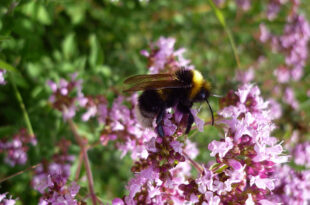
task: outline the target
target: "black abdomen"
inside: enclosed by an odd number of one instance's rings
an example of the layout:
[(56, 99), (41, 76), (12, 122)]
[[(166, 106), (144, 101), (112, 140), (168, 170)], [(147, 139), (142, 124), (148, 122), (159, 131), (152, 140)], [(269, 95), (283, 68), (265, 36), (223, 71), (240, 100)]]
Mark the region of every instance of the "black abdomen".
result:
[(139, 98), (139, 105), (141, 110), (151, 113), (158, 113), (158, 112), (164, 105), (164, 101), (156, 90), (147, 90), (143, 92)]

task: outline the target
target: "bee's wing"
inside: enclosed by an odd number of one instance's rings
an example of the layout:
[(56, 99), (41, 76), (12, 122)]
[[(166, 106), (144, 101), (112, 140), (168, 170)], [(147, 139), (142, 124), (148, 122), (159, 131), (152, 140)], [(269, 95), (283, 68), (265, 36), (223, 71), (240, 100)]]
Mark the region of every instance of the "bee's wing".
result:
[(183, 83), (177, 80), (159, 80), (155, 81), (149, 81), (138, 83), (132, 86), (131, 88), (124, 90), (124, 92), (133, 92), (143, 90), (155, 90), (167, 88), (184, 88), (192, 86), (190, 85), (192, 84), (188, 85)]
[(175, 76), (172, 74), (167, 73), (163, 73), (161, 74), (154, 74), (142, 75), (138, 75), (132, 76), (128, 78), (124, 81), (124, 83), (129, 84), (136, 84), (141, 83), (147, 81), (154, 81), (167, 80), (171, 80), (175, 79)]

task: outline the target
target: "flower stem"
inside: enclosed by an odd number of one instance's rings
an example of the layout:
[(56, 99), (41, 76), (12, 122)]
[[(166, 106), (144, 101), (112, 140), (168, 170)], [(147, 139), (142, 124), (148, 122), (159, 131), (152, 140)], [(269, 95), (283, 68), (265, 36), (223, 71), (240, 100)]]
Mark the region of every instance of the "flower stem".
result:
[(92, 204), (95, 205), (97, 204), (97, 201), (96, 196), (94, 190), (94, 185), (92, 173), (88, 157), (86, 143), (78, 133), (77, 128), (75, 124), (72, 119), (68, 119), (68, 122), (71, 129), (75, 137), (75, 138), (79, 145), (81, 149), (83, 157), (84, 164), (88, 181), (88, 185), (92, 201)]
[(190, 158), (186, 152), (184, 151), (182, 151), (182, 153), (187, 159), (188, 160), (189, 160), (191, 164), (195, 167), (200, 174), (204, 173), (203, 172), (203, 169), (201, 165)]
[(227, 25), (223, 14), (216, 6), (213, 1), (214, 0), (208, 0), (209, 3), (211, 7), (214, 12), (216, 17), (224, 29), (229, 39), (230, 44), (232, 48), (233, 53), (237, 64), (238, 69), (239, 68), (241, 68), (240, 63), (239, 57), (237, 51), (233, 37), (231, 32)]
[(42, 163), (38, 163), (38, 164), (32, 166), (18, 172), (14, 174), (9, 176), (2, 179), (0, 179), (0, 184), (5, 181), (10, 179), (21, 174), (22, 174), (27, 171), (34, 169), (40, 165)]
[(77, 182), (79, 178), (82, 165), (83, 159), (83, 154), (81, 151), (79, 155), (79, 160), (77, 169), (75, 175), (75, 179), (73, 179)]
[(10, 81), (11, 81), (13, 88), (15, 94), (18, 102), (21, 108), (26, 125), (29, 135), (33, 138), (35, 137), (31, 123), (30, 119), (24, 104), (20, 93), (16, 85), (13, 75), (9, 72)]

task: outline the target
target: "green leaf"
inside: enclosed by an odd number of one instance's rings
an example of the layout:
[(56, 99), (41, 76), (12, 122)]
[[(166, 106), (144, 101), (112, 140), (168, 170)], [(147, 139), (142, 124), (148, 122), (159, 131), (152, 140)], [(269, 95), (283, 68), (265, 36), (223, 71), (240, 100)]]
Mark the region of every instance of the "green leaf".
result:
[(34, 19), (35, 19), (42, 24), (46, 25), (50, 25), (52, 22), (50, 15), (47, 10), (45, 6), (40, 2), (36, 1), (31, 1), (22, 6), (22, 10), (26, 15), (30, 16)]
[(96, 35), (95, 34), (91, 34), (89, 38), (90, 45), (90, 49), (89, 62), (92, 67), (96, 67), (96, 65), (102, 65), (104, 60), (103, 52), (98, 39)]
[(62, 43), (62, 48), (65, 59), (69, 60), (70, 59), (77, 54), (77, 48), (75, 40), (75, 35), (74, 33), (70, 33), (70, 34), (66, 36), (66, 37)]
[(18, 72), (16, 68), (15, 68), (11, 65), (7, 63), (4, 61), (0, 60), (0, 68), (5, 70), (14, 72)]
[(51, 22), (51, 18), (48, 12), (44, 6), (40, 5), (38, 8), (37, 15), (38, 20), (43, 24), (48, 25), (50, 25), (52, 21)]

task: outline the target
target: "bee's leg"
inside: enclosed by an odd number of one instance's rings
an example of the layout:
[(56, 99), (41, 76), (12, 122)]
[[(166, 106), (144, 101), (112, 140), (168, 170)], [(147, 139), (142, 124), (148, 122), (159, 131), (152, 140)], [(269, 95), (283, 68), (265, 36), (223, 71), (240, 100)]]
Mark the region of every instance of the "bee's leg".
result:
[(188, 134), (191, 129), (192, 125), (194, 122), (194, 117), (192, 113), (191, 113), (189, 109), (189, 113), (187, 114), (189, 114), (187, 122), (187, 125), (185, 133)]
[(191, 105), (193, 104), (190, 104), (190, 106), (186, 106), (186, 105), (180, 103), (179, 105), (178, 103), (178, 110), (184, 114), (188, 114), (188, 117), (186, 129), (185, 133), (188, 134), (191, 129), (192, 125), (194, 122), (194, 117), (191, 112), (190, 109)]
[(156, 130), (160, 137), (164, 137), (165, 133), (164, 135), (163, 124), (164, 123), (162, 123), (164, 119), (165, 115), (165, 110), (166, 110), (164, 106), (158, 113), (156, 120), (156, 124), (157, 124)]

